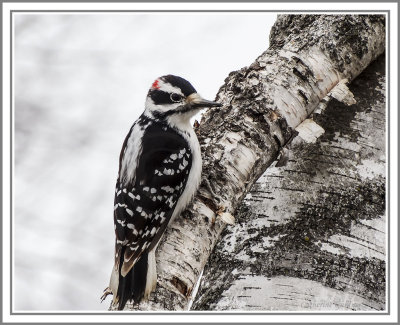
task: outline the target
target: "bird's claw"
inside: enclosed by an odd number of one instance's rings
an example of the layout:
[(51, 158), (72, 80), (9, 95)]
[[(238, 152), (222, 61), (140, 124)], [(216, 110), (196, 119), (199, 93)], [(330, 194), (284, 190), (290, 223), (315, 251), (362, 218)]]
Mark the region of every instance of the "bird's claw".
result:
[(103, 294), (100, 299), (101, 299), (101, 302), (103, 302), (108, 295), (112, 294), (112, 292), (110, 288), (108, 287), (104, 289)]

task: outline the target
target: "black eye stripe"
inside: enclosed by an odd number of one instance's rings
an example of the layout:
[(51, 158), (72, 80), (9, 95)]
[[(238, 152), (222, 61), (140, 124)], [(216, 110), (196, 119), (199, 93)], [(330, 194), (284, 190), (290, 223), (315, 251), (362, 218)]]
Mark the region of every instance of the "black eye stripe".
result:
[(174, 103), (171, 99), (170, 93), (159, 90), (152, 89), (149, 93), (149, 95), (155, 104), (170, 104)]

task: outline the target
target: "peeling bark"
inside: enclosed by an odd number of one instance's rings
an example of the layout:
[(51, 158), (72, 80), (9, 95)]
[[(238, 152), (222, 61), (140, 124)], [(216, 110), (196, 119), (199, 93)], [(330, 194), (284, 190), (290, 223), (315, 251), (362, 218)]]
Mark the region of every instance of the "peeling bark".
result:
[[(385, 39), (385, 21), (379, 16), (331, 15), (318, 16), (310, 15), (280, 16), (271, 34), (271, 47), (260, 56), (250, 66), (230, 74), (217, 94), (217, 100), (223, 103), (223, 108), (208, 110), (197, 130), (203, 154), (203, 175), (202, 184), (190, 208), (170, 226), (157, 251), (158, 284), (156, 292), (151, 296), (150, 301), (137, 306), (127, 305), (126, 310), (183, 310), (187, 309), (193, 289), (204, 266), (225, 225), (216, 215), (220, 210), (241, 217), (246, 214), (240, 205), (245, 195), (270, 164), (277, 158), (283, 146), (297, 134), (294, 129), (314, 111), (322, 99), (343, 79), (351, 80), (361, 73), (370, 63), (384, 51)], [(196, 302), (196, 308), (212, 308), (211, 304)], [(204, 281), (202, 290), (215, 290), (214, 286)], [(305, 159), (304, 163), (314, 165), (318, 163)], [(299, 265), (308, 265), (309, 261), (299, 261)], [(232, 229), (245, 227), (240, 223)], [(232, 236), (233, 242), (241, 237)], [(298, 193), (290, 188), (288, 183), (290, 193)], [(300, 190), (301, 196), (305, 194), (304, 190)], [(263, 268), (262, 263), (255, 267)], [(283, 201), (284, 207), (289, 205)], [(274, 236), (280, 236), (277, 231)]]

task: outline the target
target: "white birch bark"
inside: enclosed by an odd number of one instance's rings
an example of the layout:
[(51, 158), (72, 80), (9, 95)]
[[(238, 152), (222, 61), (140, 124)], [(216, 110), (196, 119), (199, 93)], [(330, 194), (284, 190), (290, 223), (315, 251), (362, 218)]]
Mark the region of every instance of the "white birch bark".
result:
[[(199, 191), (189, 209), (171, 225), (157, 251), (158, 288), (149, 301), (138, 306), (127, 305), (125, 309), (154, 310), (187, 310), (193, 288), (226, 224), (215, 216), (221, 206), (234, 216), (244, 197), (254, 183), (277, 157), (280, 150), (295, 133), (294, 129), (310, 115), (324, 97), (343, 79), (351, 80), (361, 73), (370, 63), (384, 51), (385, 39), (385, 19), (378, 16), (345, 16), (339, 15), (319, 16), (309, 15), (296, 17), (290, 16), (280, 17), (272, 33), (270, 48), (259, 57), (250, 66), (230, 74), (217, 94), (217, 100), (224, 104), (222, 108), (209, 110), (203, 119), (197, 131), (202, 148), (203, 160), (203, 181)], [(279, 29), (285, 30), (288, 34), (278, 33)]]

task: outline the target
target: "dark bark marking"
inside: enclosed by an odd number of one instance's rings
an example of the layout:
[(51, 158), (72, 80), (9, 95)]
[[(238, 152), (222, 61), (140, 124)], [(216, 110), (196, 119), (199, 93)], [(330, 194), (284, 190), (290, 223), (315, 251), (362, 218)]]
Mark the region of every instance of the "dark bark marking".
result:
[(343, 177), (352, 179), (357, 180), (359, 180), (359, 178), (350, 176), (351, 175), (347, 175), (331, 171), (328, 171), (329, 174), (334, 175), (340, 176)]
[(296, 67), (293, 67), (293, 70), (292, 70), (295, 75), (303, 81), (306, 82), (308, 81), (307, 77), (300, 72)]
[(298, 89), (298, 92), (299, 94), (303, 99), (306, 105), (307, 105), (309, 101), (307, 97), (304, 92), (300, 89)]
[(179, 292), (185, 296), (189, 295), (188, 294), (188, 287), (185, 282), (178, 278), (174, 276), (173, 277), (171, 280), (171, 283), (177, 288)]
[(281, 297), (271, 296), (271, 298), (282, 300), (289, 300), (293, 301), (294, 300), (298, 300), (296, 299), (291, 298)]
[(287, 188), (286, 188), (282, 187), (281, 188), (277, 188), (277, 189), (289, 191), (304, 192), (305, 192), (304, 189)]

